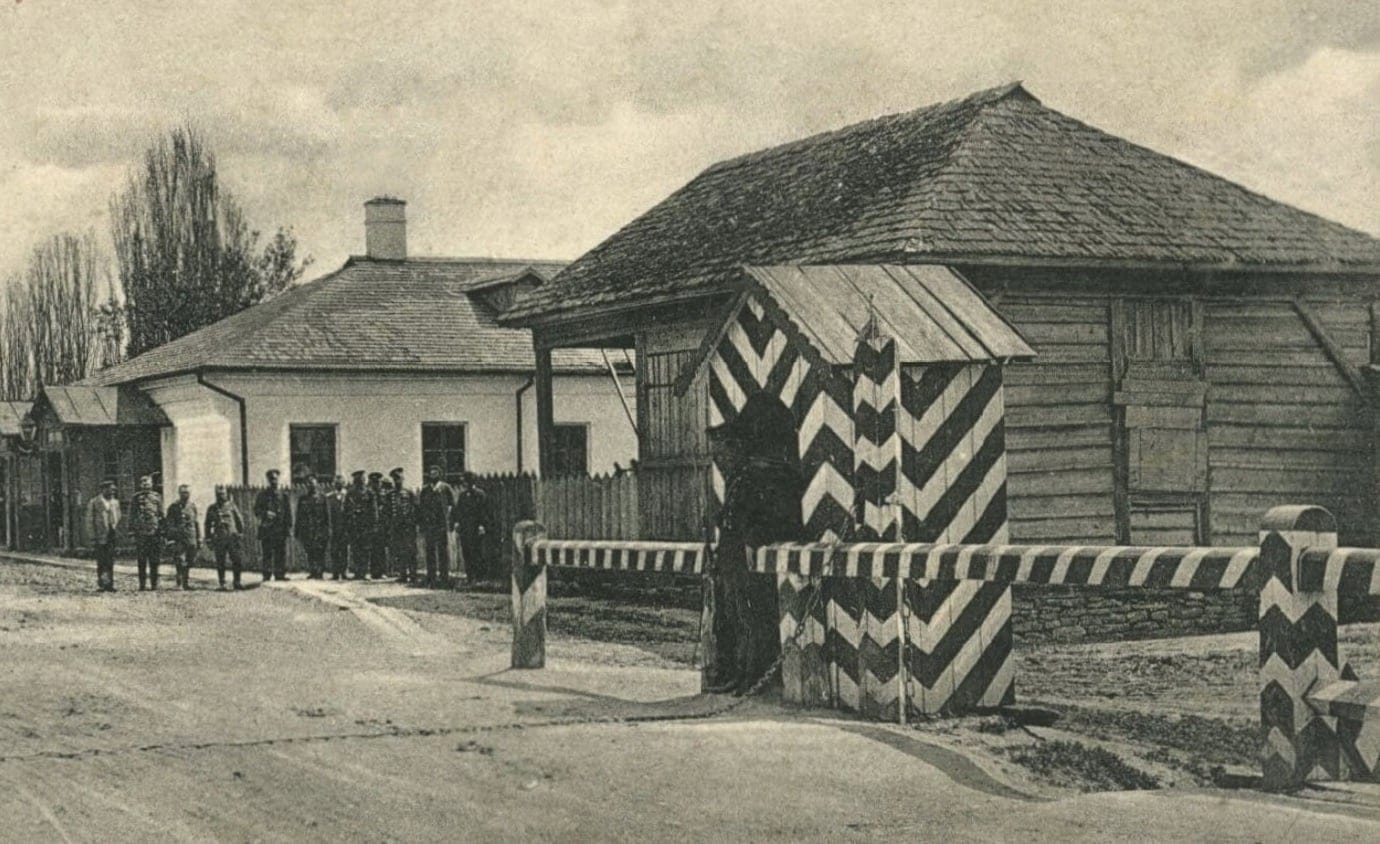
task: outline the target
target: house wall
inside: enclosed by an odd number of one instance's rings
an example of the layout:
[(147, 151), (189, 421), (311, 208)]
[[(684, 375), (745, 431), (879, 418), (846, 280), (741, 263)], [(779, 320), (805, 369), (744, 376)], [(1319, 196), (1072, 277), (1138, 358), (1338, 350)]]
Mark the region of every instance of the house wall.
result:
[(995, 307), (1021, 331), (1039, 354), (1035, 360), (1006, 367), (1009, 482), (1012, 542), (1109, 543), (1119, 541), (1115, 509), (1116, 461), (1113, 444), (1116, 416), (1112, 398), (1112, 306), (1118, 296), (1168, 296), (1198, 303), (1202, 313), (1201, 350), (1206, 395), (1203, 412), (1208, 452), (1206, 508), (1207, 542), (1219, 545), (1253, 544), (1263, 512), (1280, 503), (1316, 503), (1336, 512), (1344, 543), (1369, 544), (1375, 541), (1371, 413), (1307, 327), (1291, 301), (1296, 295), (1355, 366), (1369, 362), (1372, 343), (1370, 305), (1378, 280), (1365, 278), (1327, 279), (1271, 277), (1237, 279), (1230, 288), (1181, 275), (1062, 273), (968, 268), (964, 273), (994, 300)]
[[(519, 375), (456, 376), (395, 374), (380, 375), (263, 373), (249, 374), (217, 373), (204, 379), (245, 399), (250, 483), (257, 483), (269, 467), (288, 471), (290, 424), (329, 424), (337, 427), (337, 468), (345, 474), (358, 468), (385, 472), (399, 465), (418, 483), (422, 476), (421, 425), (424, 421), (465, 423), (467, 468), (480, 473), (517, 471), (517, 392), (527, 379)], [(238, 404), (185, 376), (147, 385), (144, 389), (174, 423), (164, 437), (164, 476), (167, 489), (188, 483), (196, 500), (210, 500), (215, 484), (241, 482)], [(626, 466), (636, 454), (636, 438), (608, 374), (556, 377), (556, 422), (587, 424), (590, 468), (594, 472), (610, 471), (616, 461)], [(535, 396), (530, 388), (523, 394), (523, 467), (530, 471), (537, 467)]]

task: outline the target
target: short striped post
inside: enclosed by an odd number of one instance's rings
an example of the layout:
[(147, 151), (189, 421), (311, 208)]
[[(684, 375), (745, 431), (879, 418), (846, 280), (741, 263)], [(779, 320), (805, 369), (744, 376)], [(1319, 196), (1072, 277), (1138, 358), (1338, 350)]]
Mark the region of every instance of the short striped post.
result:
[(1328, 511), (1314, 506), (1273, 507), (1263, 518), (1260, 534), (1260, 563), (1261, 585), (1259, 611), (1260, 700), (1262, 729), (1262, 788), (1271, 792), (1300, 788), (1309, 776), (1340, 778), (1340, 754), (1334, 719), (1316, 712), (1305, 696), (1316, 687), (1324, 687), (1339, 680), (1337, 617), (1338, 598), (1334, 583), (1329, 591), (1324, 581), (1304, 582), (1300, 579), (1299, 554), (1304, 548), (1336, 548), (1337, 542), (1336, 521)]
[(535, 521), (521, 521), (514, 526), (514, 555), (512, 561), (512, 602), (513, 636), (511, 667), (515, 669), (528, 668), (544, 668), (545, 660), (547, 575), (545, 564), (531, 556), (531, 543), (546, 537), (545, 526)]

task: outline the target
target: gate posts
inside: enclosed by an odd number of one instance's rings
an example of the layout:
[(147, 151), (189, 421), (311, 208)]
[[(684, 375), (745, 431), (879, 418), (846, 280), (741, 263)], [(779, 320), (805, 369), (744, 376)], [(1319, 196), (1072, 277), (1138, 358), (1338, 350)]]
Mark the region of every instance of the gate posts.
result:
[(1326, 584), (1319, 573), (1309, 572), (1302, 578), (1298, 559), (1303, 548), (1328, 549), (1337, 547), (1336, 523), (1331, 513), (1319, 507), (1305, 505), (1274, 507), (1263, 517), (1260, 533), (1260, 592), (1259, 615), (1260, 700), (1263, 741), (1261, 752), (1262, 787), (1270, 792), (1299, 788), (1315, 772), (1334, 778), (1340, 777), (1340, 751), (1335, 730), (1335, 719), (1318, 714), (1304, 699), (1309, 690), (1335, 682), (1339, 676), (1336, 583)]
[(514, 526), (514, 554), (511, 565), (511, 602), (513, 625), (513, 637), (511, 659), (511, 668), (543, 668), (545, 662), (547, 572), (545, 566), (535, 559), (528, 562), (529, 544), (546, 536), (546, 529), (540, 523), (533, 521), (521, 521)]

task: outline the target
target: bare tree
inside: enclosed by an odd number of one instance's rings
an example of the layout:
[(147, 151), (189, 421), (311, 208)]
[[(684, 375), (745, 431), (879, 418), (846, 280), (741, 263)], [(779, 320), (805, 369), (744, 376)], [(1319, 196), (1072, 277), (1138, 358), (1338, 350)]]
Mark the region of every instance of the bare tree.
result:
[(126, 353), (132, 357), (276, 295), (300, 277), (311, 259), (297, 261), (297, 241), (290, 229), (279, 229), (263, 250), (259, 249), (260, 232), (250, 229), (236, 199), (219, 183), (215, 158), (196, 129), (190, 126), (175, 129), (146, 150), (142, 166), (132, 173), (125, 189), (111, 200), (111, 222), (123, 302), (111, 311), (111, 318), (122, 320), (121, 330), (127, 339)]
[(114, 361), (117, 349), (112, 350), (102, 336), (99, 307), (112, 294), (106, 259), (100, 252), (90, 231), (82, 235), (66, 233), (55, 236), (36, 247), (23, 274), (10, 279), (0, 287), (0, 397), (13, 400), (31, 398), (40, 385), (63, 384), (75, 381)]

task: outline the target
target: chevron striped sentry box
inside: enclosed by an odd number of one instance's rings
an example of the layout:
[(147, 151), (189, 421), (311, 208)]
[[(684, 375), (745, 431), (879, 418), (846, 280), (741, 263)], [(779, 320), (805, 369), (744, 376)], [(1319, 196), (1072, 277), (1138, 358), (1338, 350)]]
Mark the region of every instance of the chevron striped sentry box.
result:
[[(711, 426), (736, 418), (753, 395), (765, 393), (789, 409), (797, 424), (797, 451), (804, 482), (801, 513), (807, 536), (818, 540), (1005, 541), (1007, 526), (1001, 363), (1034, 354), (1016, 332), (952, 269), (935, 266), (793, 266), (744, 268), (742, 293), (702, 346), (696, 367), (708, 370)], [(784, 573), (778, 577), (784, 696), (790, 702), (841, 707), (892, 720), (905, 719), (908, 709), (931, 715), (1010, 701), (1010, 589), (1005, 584), (904, 582), (896, 577), (858, 580)], [(722, 504), (724, 480), (719, 466), (711, 468), (715, 505)]]

